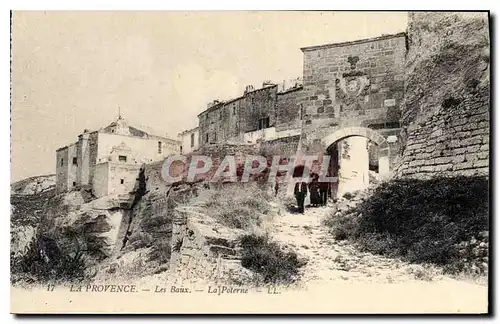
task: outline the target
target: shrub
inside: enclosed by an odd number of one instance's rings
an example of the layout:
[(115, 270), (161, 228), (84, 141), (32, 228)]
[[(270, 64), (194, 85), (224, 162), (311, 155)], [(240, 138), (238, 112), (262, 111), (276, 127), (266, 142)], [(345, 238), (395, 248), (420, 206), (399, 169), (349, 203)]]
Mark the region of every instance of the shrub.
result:
[(77, 281), (85, 279), (85, 274), (86, 266), (84, 258), (88, 251), (80, 245), (81, 238), (59, 235), (55, 237), (53, 235), (41, 234), (34, 239), (30, 244), (26, 253), (22, 256), (11, 260), (11, 272), (18, 275), (31, 277), (40, 282), (67, 281)]
[(350, 200), (354, 198), (355, 197), (354, 193), (348, 192), (347, 192), (343, 195), (343, 199), (344, 198), (348, 200)]
[(207, 200), (203, 205), (207, 214), (213, 217), (225, 225), (229, 227), (248, 230), (260, 225), (264, 215), (268, 215), (271, 210), (269, 202), (272, 198), (267, 192), (262, 190), (257, 186), (247, 185), (249, 186), (229, 185), (228, 186), (216, 189), (210, 194)]
[(153, 240), (151, 235), (145, 232), (134, 232), (130, 237), (129, 241), (129, 245), (133, 246), (133, 250), (151, 246)]
[(273, 284), (289, 284), (295, 282), (298, 276), (298, 270), (302, 265), (295, 252), (284, 252), (277, 243), (270, 241), (267, 236), (260, 236), (254, 234), (250, 235), (246, 235), (241, 238), (242, 256), (241, 262), (242, 266), (262, 275), (264, 283)]
[(412, 262), (421, 263), (431, 263), (447, 266), (448, 271), (453, 271), (460, 267), (460, 259), (458, 253), (458, 244), (480, 234), (488, 229), (488, 196), (488, 180), (483, 177), (456, 177), (454, 178), (438, 178), (427, 180), (403, 179), (383, 183), (375, 189), (373, 193), (358, 205), (355, 212), (348, 212), (343, 215), (335, 215), (326, 220), (326, 225), (330, 227), (333, 235), (338, 239), (347, 239), (354, 242), (363, 249), (375, 253), (401, 256)]

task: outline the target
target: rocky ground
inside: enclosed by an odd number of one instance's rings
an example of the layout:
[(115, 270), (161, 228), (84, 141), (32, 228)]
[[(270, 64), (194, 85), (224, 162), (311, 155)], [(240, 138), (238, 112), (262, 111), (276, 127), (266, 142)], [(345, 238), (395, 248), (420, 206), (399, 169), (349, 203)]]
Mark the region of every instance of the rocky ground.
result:
[[(361, 252), (348, 242), (335, 240), (329, 232), (327, 227), (321, 224), (322, 218), (334, 211), (332, 206), (320, 208), (307, 208), (305, 214), (298, 214), (286, 212), (276, 218), (271, 232), (273, 239), (295, 251), (308, 262), (301, 270), (301, 284), (307, 286), (321, 283), (325, 281), (343, 281), (353, 283), (398, 283), (422, 281), (434, 282), (449, 281), (458, 281), (442, 274), (442, 270), (436, 266), (427, 265), (411, 264), (403, 261), (369, 253)], [(480, 280), (479, 284), (485, 286), (487, 282)], [(476, 278), (473, 283), (478, 283)]]

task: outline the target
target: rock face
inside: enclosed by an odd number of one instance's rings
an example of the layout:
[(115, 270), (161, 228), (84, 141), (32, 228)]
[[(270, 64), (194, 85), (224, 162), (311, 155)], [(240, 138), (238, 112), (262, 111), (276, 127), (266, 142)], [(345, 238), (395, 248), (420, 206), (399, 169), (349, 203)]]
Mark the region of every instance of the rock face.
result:
[(11, 213), (10, 217), (11, 221), (11, 254), (15, 256), (24, 254), (27, 250), (36, 233), (36, 229), (39, 223), (44, 210), (45, 205), (50, 198), (54, 196), (55, 192), (55, 175), (48, 175), (46, 176), (33, 177), (19, 181), (15, 183), (11, 184)]
[(450, 176), (463, 175), (488, 175), (489, 157), (489, 119), (490, 94), (489, 67), (490, 63), (489, 42), (489, 29), (487, 13), (480, 14), (468, 13), (417, 12), (409, 14), (408, 36), (408, 50), (405, 69), (405, 96), (402, 115), (402, 123), (406, 129), (406, 143), (400, 165), (397, 171), (398, 176), (416, 176), (420, 177), (440, 175)]
[(241, 284), (251, 280), (253, 273), (249, 270), (242, 267), (238, 245), (238, 236), (242, 235), (244, 231), (223, 226), (207, 215), (201, 213), (194, 208), (175, 210), (172, 231), (172, 254), (170, 265), (170, 272), (172, 279), (182, 282), (190, 281), (195, 282), (202, 280), (213, 283), (226, 284)]
[(16, 195), (33, 195), (49, 191), (55, 189), (56, 179), (56, 175), (46, 175), (42, 176), (31, 177), (20, 181), (15, 183), (11, 184), (11, 194)]
[(118, 235), (124, 216), (128, 214), (128, 202), (132, 197), (104, 197), (96, 200), (85, 188), (57, 195), (55, 191), (55, 176), (42, 176), (31, 178), (12, 184), (11, 189), (11, 271), (13, 275), (13, 281), (20, 279), (44, 280), (77, 279), (84, 275), (85, 270), (113, 254)]

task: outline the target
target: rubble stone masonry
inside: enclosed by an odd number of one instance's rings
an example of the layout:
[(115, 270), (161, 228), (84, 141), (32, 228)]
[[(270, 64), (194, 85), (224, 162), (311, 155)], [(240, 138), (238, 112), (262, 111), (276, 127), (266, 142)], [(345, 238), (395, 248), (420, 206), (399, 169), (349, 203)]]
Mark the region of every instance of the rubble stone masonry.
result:
[(489, 47), (488, 18), (487, 13), (433, 13), (419, 12), (409, 14), (408, 38), (409, 46), (405, 70), (405, 101), (403, 107), (402, 122), (405, 128), (405, 143), (401, 161), (397, 171), (397, 176), (430, 177), (428, 176), (489, 175), (490, 114)]
[(301, 96), (303, 87), (302, 86), (296, 87), (283, 92), (279, 92), (277, 95), (277, 105), (276, 130), (279, 131), (291, 129), (298, 129), (301, 127), (300, 120), (300, 107), (298, 98), (302, 97)]
[(224, 227), (211, 218), (192, 209), (178, 208), (174, 213), (172, 228), (172, 249), (170, 265), (170, 271), (173, 281), (177, 283), (198, 282), (203, 281), (222, 284), (241, 283), (251, 278), (251, 272), (241, 266), (240, 253), (237, 246), (238, 236), (243, 234), (242, 230)]
[(406, 48), (404, 33), (392, 35), (384, 35), (380, 37), (370, 39), (302, 48), (304, 55), (304, 84), (300, 102), (303, 110), (304, 130), (308, 137), (315, 139), (321, 138), (335, 130), (350, 126), (357, 126), (370, 127), (377, 124), (377, 129), (390, 128), (397, 128), (400, 115), (400, 106), (404, 93), (404, 60)]
[(412, 124), (408, 129), (407, 144), (403, 154), (403, 162), (398, 171), (399, 175), (407, 176), (450, 175), (488, 175), (489, 161), (489, 91), (483, 91), (483, 93), (472, 95), (464, 100), (457, 106), (446, 108), (441, 107), (438, 111), (424, 121)]

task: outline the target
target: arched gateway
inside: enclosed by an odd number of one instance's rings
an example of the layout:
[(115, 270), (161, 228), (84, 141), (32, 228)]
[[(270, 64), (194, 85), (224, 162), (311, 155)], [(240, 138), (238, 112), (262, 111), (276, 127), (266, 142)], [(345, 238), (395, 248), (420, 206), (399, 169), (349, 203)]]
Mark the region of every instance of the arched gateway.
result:
[[(363, 127), (352, 126), (337, 130), (322, 139), (322, 145), (326, 148), (330, 155), (338, 154), (337, 144), (341, 143), (345, 144), (340, 148), (340, 161), (336, 160), (338, 171), (339, 180), (338, 189), (338, 194), (340, 195), (346, 192), (361, 189), (368, 185), (368, 158), (367, 139), (374, 143), (378, 146), (378, 172), (380, 177), (384, 178), (388, 177), (390, 173), (389, 164), (389, 146), (384, 136), (377, 132), (371, 129)], [(351, 151), (346, 158), (345, 147), (349, 147)]]

